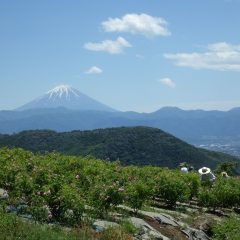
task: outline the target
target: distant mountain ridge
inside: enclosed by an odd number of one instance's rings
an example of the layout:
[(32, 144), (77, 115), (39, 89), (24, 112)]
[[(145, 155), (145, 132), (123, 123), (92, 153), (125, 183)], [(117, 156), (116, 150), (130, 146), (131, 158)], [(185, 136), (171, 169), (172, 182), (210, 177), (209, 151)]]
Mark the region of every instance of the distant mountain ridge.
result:
[(127, 126), (147, 126), (159, 128), (172, 134), (180, 138), (190, 142), (195, 139), (213, 138), (236, 137), (240, 137), (240, 109), (234, 109), (226, 112), (218, 111), (188, 110), (188, 111), (175, 108), (163, 108), (158, 111), (150, 113), (123, 112), (84, 110), (67, 109), (62, 107), (57, 108), (47, 109), (31, 109), (23, 111), (0, 111), (0, 133), (11, 133), (34, 129), (49, 129), (57, 131), (86, 130), (101, 128)]
[(16, 110), (20, 111), (32, 109), (46, 109), (64, 107), (68, 109), (77, 110), (89, 110), (108, 111), (112, 112), (113, 111), (117, 111), (93, 99), (82, 93), (76, 89), (71, 87), (67, 85), (60, 85), (47, 92), (47, 93), (40, 97), (16, 109)]
[(81, 156), (92, 155), (101, 159), (106, 159), (111, 161), (118, 160), (125, 165), (133, 164), (136, 165), (146, 165), (161, 166), (173, 168), (177, 167), (182, 162), (187, 162), (193, 165), (197, 168), (204, 166), (216, 167), (217, 164), (223, 161), (240, 161), (232, 156), (224, 154), (196, 148), (177, 138), (158, 129), (146, 127), (124, 127), (120, 128), (99, 129), (91, 131), (76, 131), (60, 133), (45, 130), (37, 131), (25, 131), (18, 134), (10, 135), (0, 135), (0, 147), (8, 146), (9, 147), (19, 147), (30, 150), (34, 152), (56, 151), (71, 155), (83, 155)]
[(146, 126), (158, 128), (170, 133), (177, 137), (197, 146), (206, 146), (211, 149), (218, 150), (213, 146), (219, 146), (230, 145), (222, 151), (240, 156), (240, 108), (236, 108), (226, 111), (183, 110), (176, 107), (165, 107), (151, 113), (123, 112), (118, 111), (87, 96), (75, 89), (66, 85), (61, 85), (49, 91), (41, 97), (34, 100), (20, 107), (15, 111), (0, 111), (0, 133), (15, 133), (25, 130), (44, 129), (48, 129), (60, 132), (76, 130), (91, 130), (100, 128), (104, 128), (128, 126)]

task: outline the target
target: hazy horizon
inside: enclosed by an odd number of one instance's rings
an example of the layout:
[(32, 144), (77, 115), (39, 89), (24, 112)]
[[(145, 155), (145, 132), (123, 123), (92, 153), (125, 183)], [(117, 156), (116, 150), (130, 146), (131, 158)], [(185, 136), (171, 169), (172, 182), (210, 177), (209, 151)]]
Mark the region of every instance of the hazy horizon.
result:
[[(179, 108), (183, 110), (201, 110), (210, 111), (214, 110), (221, 111), (228, 111), (236, 107), (240, 107), (240, 106), (234, 106), (230, 108), (218, 109), (214, 108), (208, 108), (200, 107), (202, 103), (198, 103), (199, 105), (199, 107), (191, 107), (191, 104), (188, 108), (187, 105), (183, 106), (168, 105), (164, 106), (159, 106), (158, 108), (154, 109), (151, 111), (137, 111), (129, 109), (125, 110), (116, 109), (114, 110), (126, 112), (131, 111), (141, 113), (151, 113), (159, 110), (163, 108)], [(54, 90), (52, 89), (47, 90), (49, 91), (44, 92), (41, 96), (37, 96), (36, 98), (30, 100), (30, 101), (23, 104), (24, 105), (32, 101), (34, 101), (42, 97), (50, 91)], [(0, 109), (0, 111), (5, 111), (3, 110), (9, 111), (13, 111), (22, 106), (23, 105), (19, 105), (15, 108), (11, 109)], [(102, 104), (106, 104), (107, 106), (111, 107), (111, 105), (106, 103), (101, 102)], [(73, 88), (73, 87), (69, 85), (64, 85), (69, 87)], [(58, 87), (62, 85), (59, 85), (55, 87)], [(99, 100), (95, 99), (93, 99), (97, 101)], [(212, 103), (213, 105), (215, 104), (213, 103)], [(89, 97), (91, 97), (90, 95)]]

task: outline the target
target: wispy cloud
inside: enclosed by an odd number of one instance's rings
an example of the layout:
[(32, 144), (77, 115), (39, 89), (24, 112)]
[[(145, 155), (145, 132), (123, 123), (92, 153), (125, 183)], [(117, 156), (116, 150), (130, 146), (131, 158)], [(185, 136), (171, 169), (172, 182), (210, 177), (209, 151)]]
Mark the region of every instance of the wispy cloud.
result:
[(195, 69), (205, 69), (223, 71), (240, 71), (240, 45), (235, 45), (229, 44), (225, 42), (221, 42), (217, 43), (211, 44), (206, 47), (207, 51), (200, 53), (195, 52), (191, 53), (164, 54), (164, 57), (168, 59), (173, 60), (177, 66), (184, 67), (189, 67)]
[(175, 88), (176, 86), (176, 85), (173, 81), (172, 79), (166, 77), (166, 78), (159, 79), (158, 81), (162, 84), (166, 86), (171, 88)]
[(84, 43), (84, 48), (88, 50), (95, 51), (99, 51), (106, 52), (112, 54), (119, 54), (124, 52), (124, 48), (128, 48), (132, 46), (131, 45), (127, 40), (122, 37), (118, 37), (115, 41), (111, 40), (105, 40), (99, 43), (95, 43), (89, 42), (85, 44)]
[(88, 74), (100, 74), (104, 71), (102, 69), (96, 66), (92, 66), (92, 67), (88, 69), (85, 73)]
[(158, 17), (154, 17), (146, 14), (127, 14), (120, 18), (110, 18), (106, 21), (102, 22), (102, 24), (101, 24), (103, 28), (106, 32), (124, 32), (134, 34), (139, 34), (143, 35), (147, 37), (160, 36), (167, 36), (171, 34), (167, 28), (168, 22), (162, 18)]

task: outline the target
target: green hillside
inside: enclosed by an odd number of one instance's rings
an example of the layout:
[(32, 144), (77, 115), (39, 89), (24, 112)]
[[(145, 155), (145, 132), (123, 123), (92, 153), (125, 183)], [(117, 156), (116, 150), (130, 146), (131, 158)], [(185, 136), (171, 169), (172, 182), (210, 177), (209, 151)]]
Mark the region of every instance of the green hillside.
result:
[(215, 167), (220, 161), (238, 161), (238, 159), (232, 156), (196, 148), (177, 138), (169, 134), (158, 129), (147, 127), (124, 127), (120, 128), (101, 129), (90, 131), (75, 131), (62, 133), (46, 130), (24, 131), (20, 133), (12, 135), (0, 135), (0, 147), (8, 146), (9, 147), (19, 147), (36, 152), (42, 153), (55, 151), (70, 155), (77, 155), (81, 156), (92, 155), (97, 158), (113, 161), (118, 160), (124, 165), (132, 164), (141, 166), (144, 165), (163, 166), (173, 168), (178, 166), (182, 162), (187, 162), (191, 164), (196, 168), (204, 166)]
[[(216, 180), (214, 184), (208, 183), (201, 183), (199, 176), (196, 171), (186, 174), (177, 169), (173, 170), (164, 168), (148, 166), (143, 167), (131, 166), (123, 166), (118, 162), (113, 162), (98, 160), (92, 157), (78, 157), (62, 155), (58, 153), (50, 153), (41, 155), (20, 149), (0, 148), (0, 238), (12, 240), (18, 239), (27, 240), (60, 239), (99, 240), (167, 239), (165, 238), (146, 238), (147, 233), (149, 237), (153, 233), (163, 235), (173, 240), (181, 240), (192, 239), (192, 236), (204, 236), (194, 238), (205, 240), (209, 239), (207, 235), (217, 237), (210, 239), (219, 240), (229, 239), (234, 240), (239, 240), (239, 217), (238, 210), (240, 206), (240, 178), (236, 177), (224, 178), (216, 174)], [(96, 225), (99, 219), (116, 223), (113, 229), (101, 229), (97, 231)], [(227, 217), (222, 226), (221, 219), (217, 215), (209, 214), (213, 209), (232, 215), (232, 218)], [(202, 225), (199, 225), (199, 214), (203, 220), (214, 219), (208, 230), (200, 231)], [(148, 228), (134, 225), (137, 216), (137, 222), (141, 221), (144, 225), (153, 224), (151, 233), (148, 233)], [(220, 222), (216, 229), (212, 228)], [(191, 230), (191, 235), (186, 234)], [(137, 234), (138, 238), (133, 237)]]

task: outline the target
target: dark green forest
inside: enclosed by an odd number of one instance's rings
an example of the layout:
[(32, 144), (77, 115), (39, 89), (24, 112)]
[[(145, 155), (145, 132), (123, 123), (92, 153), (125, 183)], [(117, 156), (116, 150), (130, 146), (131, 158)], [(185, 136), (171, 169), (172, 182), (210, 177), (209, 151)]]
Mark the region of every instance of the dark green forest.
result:
[(112, 161), (119, 160), (124, 165), (136, 165), (141, 166), (145, 165), (162, 166), (172, 168), (178, 167), (181, 162), (186, 162), (192, 165), (196, 168), (207, 166), (215, 168), (218, 163), (230, 161), (239, 161), (239, 159), (229, 155), (221, 153), (213, 152), (197, 148), (159, 129), (147, 127), (123, 127), (119, 128), (115, 128), (101, 129), (89, 131), (76, 131), (60, 133), (48, 130), (42, 130), (24, 131), (20, 133), (11, 135), (0, 135), (0, 147), (20, 147), (35, 152), (43, 153), (55, 151), (69, 155), (82, 156), (91, 155), (100, 159)]

